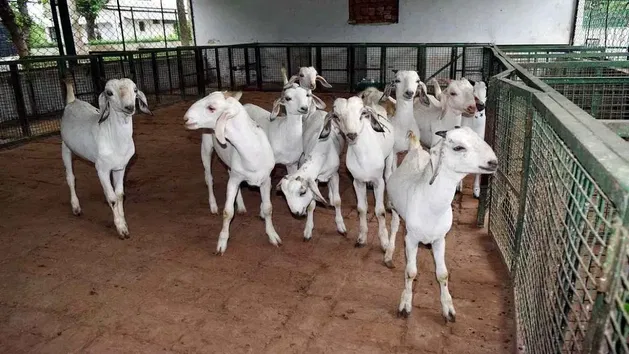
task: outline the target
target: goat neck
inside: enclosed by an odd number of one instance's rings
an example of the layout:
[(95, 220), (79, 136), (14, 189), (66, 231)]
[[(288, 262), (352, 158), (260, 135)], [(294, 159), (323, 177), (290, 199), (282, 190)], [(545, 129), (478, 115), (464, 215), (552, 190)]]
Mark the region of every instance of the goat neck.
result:
[(257, 126), (253, 120), (248, 116), (245, 110), (241, 108), (235, 116), (227, 122), (229, 128), (226, 133), (226, 137), (239, 154), (244, 166), (249, 167), (253, 170), (259, 165), (260, 161), (258, 152), (260, 148), (259, 144), (260, 136), (257, 132), (258, 128), (262, 132), (261, 128)]
[(99, 124), (97, 122), (100, 137), (106, 137), (106, 141), (110, 142), (114, 148), (125, 146), (132, 140), (133, 130), (133, 126), (132, 115), (120, 112), (112, 109), (107, 119)]

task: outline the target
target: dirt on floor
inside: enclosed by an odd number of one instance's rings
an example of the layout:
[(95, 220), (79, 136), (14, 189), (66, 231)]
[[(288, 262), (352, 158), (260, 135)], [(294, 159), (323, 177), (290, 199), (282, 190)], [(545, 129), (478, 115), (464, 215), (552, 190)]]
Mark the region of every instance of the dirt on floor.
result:
[[(420, 248), (413, 310), (408, 320), (396, 316), (404, 279), (405, 262), (402, 230), (398, 235), (393, 270), (384, 266), (377, 236), (377, 221), (373, 214), (373, 193), (369, 191), (370, 214), (368, 247), (354, 248), (358, 225), (355, 194), (343, 161), (341, 168), (341, 195), (348, 234), (345, 238), (336, 232), (333, 210), (318, 206), (315, 212), (315, 227), (312, 242), (302, 242), (305, 220), (292, 216), (282, 195), (272, 194), (274, 225), (284, 243), (279, 249), (269, 244), (259, 215), (260, 196), (257, 188), (242, 188), (247, 214), (234, 216), (227, 251), (222, 257), (213, 255), (222, 221), (221, 215), (211, 215), (200, 155), (200, 133), (184, 130), (182, 117), (190, 102), (156, 110), (154, 117), (139, 114), (134, 118), (136, 155), (127, 170), (125, 212), (132, 237), (120, 241), (93, 166), (75, 158), (77, 191), (84, 215), (73, 216), (57, 136), (38, 140), (0, 153), (0, 353), (122, 352), (127, 353), (195, 352), (248, 353), (512, 353), (514, 328), (510, 286), (506, 270), (487, 230), (475, 227), (477, 202), (471, 195), (472, 176), (466, 177), (464, 193), (453, 202), (455, 222), (447, 238), (446, 262), (450, 273), (450, 287), (457, 313), (457, 323), (443, 323), (432, 254)], [(216, 155), (213, 159), (214, 186), (220, 208), (225, 199), (227, 172)], [(276, 94), (245, 92), (241, 102), (252, 102), (269, 109)], [(280, 166), (274, 172), (273, 187), (285, 172)], [(330, 106), (332, 95), (321, 95)]]

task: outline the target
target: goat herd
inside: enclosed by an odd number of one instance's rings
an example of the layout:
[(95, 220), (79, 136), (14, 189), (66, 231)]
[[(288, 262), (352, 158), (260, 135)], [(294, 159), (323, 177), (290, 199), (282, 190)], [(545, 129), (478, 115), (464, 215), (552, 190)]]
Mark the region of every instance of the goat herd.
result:
[[(286, 165), (287, 173), (275, 188), (283, 192), (292, 213), (307, 216), (303, 239), (311, 240), (316, 201), (328, 205), (318, 188), (318, 182), (329, 182), (329, 201), (334, 207), (336, 228), (341, 235), (347, 232), (342, 215), (339, 182), (340, 155), (347, 142), (346, 165), (352, 176), (360, 222), (356, 247), (365, 246), (367, 237), (367, 183), (373, 186), (379, 238), (386, 266), (393, 267), (392, 259), (401, 215), (406, 225), (405, 249), (406, 253), (405, 286), (398, 309), (400, 315), (409, 316), (412, 306), (412, 283), (417, 274), (416, 257), (419, 243), (431, 245), (441, 292), (442, 313), (446, 321), (455, 321), (455, 311), (447, 285), (448, 274), (445, 262), (445, 237), (452, 225), (452, 199), (468, 173), (477, 174), (474, 184), (474, 196), (479, 194), (479, 174), (491, 174), (497, 170), (496, 156), (484, 139), (484, 105), (486, 97), (486, 84), (465, 79), (451, 80), (443, 93), (434, 78), (435, 94), (431, 96), (415, 71), (395, 71), (395, 80), (382, 92), (372, 86), (350, 98), (337, 98), (329, 112), (325, 112), (326, 104), (312, 93), (318, 80), (324, 87), (331, 87), (313, 67), (303, 67), (289, 80), (282, 67), (284, 87), (271, 112), (255, 105), (239, 103), (242, 92), (216, 91), (194, 103), (183, 116), (187, 130), (213, 129), (202, 134), (201, 156), (205, 172), (211, 213), (219, 213), (212, 186), (211, 155), (214, 150), (229, 169), (222, 228), (218, 237), (217, 253), (222, 255), (226, 251), (235, 204), (238, 213), (246, 213), (240, 188), (241, 182), (260, 187), (261, 199), (260, 217), (264, 219), (266, 234), (273, 245), (282, 244), (272, 222), (271, 172), (276, 164)], [(145, 96), (129, 78), (109, 80), (98, 100), (99, 108), (75, 98), (71, 80), (66, 81), (67, 91), (66, 105), (61, 122), (62, 152), (73, 213), (80, 216), (81, 209), (75, 189), (72, 153), (94, 163), (105, 194), (113, 213), (115, 225), (121, 239), (129, 237), (123, 206), (125, 168), (135, 152), (132, 121), (136, 100), (141, 111), (151, 115)], [(392, 213), (390, 235), (387, 230), (385, 215), (385, 190), (388, 198), (386, 206)], [(408, 152), (401, 164), (397, 164), (398, 152)], [(389, 96), (394, 89), (395, 99)]]

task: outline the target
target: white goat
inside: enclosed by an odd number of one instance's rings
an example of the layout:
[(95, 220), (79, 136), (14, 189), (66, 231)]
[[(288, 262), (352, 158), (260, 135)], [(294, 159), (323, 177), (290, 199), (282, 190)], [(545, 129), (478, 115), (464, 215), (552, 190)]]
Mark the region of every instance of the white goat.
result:
[(391, 176), (387, 185), (387, 191), (393, 206), (391, 228), (391, 239), (385, 254), (385, 262), (391, 267), (396, 235), (400, 222), (400, 215), (405, 221), (406, 226), (405, 247), (406, 257), (405, 284), (398, 310), (400, 315), (407, 317), (412, 310), (413, 282), (417, 274), (416, 260), (419, 243), (431, 245), (436, 269), (436, 276), (440, 285), (442, 312), (445, 319), (454, 322), (456, 314), (448, 288), (448, 273), (445, 262), (445, 237), (451, 228), (453, 219), (451, 203), (454, 196), (457, 183), (469, 173), (494, 173), (498, 165), (495, 154), (489, 145), (468, 127), (436, 132), (442, 139), (427, 152), (423, 150), (416, 136), (409, 132), (411, 140), (411, 147), (400, 166)]
[[(439, 100), (431, 95), (427, 95), (420, 90), (417, 100), (418, 104), (414, 104), (414, 115), (420, 130), (421, 136), (420, 138), (423, 145), (429, 148), (435, 145), (441, 138), (434, 134), (438, 131), (450, 130), (457, 126), (461, 126), (462, 113), (466, 113), (473, 116), (476, 112), (476, 105), (473, 93), (473, 87), (467, 79), (463, 78), (457, 80), (451, 80), (445, 90), (439, 96)], [(429, 83), (434, 80), (432, 78)]]
[(333, 87), (327, 82), (325, 78), (318, 74), (317, 70), (313, 66), (305, 67), (300, 67), (297, 75), (293, 75), (290, 79), (286, 80), (286, 70), (282, 65), (282, 71), (284, 84), (290, 84), (294, 83), (298, 81), (299, 86), (311, 90), (315, 90), (317, 81), (321, 82), (321, 85), (327, 88)]
[(381, 105), (386, 110), (387, 116), (390, 120), (395, 114), (396, 110), (396, 100), (389, 96), (384, 97), (384, 92), (380, 91), (375, 87), (371, 86), (366, 88), (362, 91), (357, 94), (362, 99), (365, 106), (376, 105)]
[(277, 185), (277, 189), (281, 189), (285, 196), (290, 209), (294, 214), (301, 215), (307, 214), (307, 219), (304, 231), (304, 240), (309, 241), (312, 236), (312, 231), (314, 226), (313, 215), (317, 200), (327, 205), (327, 203), (318, 188), (317, 182), (328, 182), (329, 199), (336, 211), (335, 221), (338, 233), (346, 234), (346, 229), (341, 212), (341, 202), (338, 171), (340, 163), (340, 154), (344, 145), (344, 139), (337, 125), (330, 120), (325, 121), (319, 113), (319, 117), (311, 117), (304, 124), (304, 153), (299, 170), (284, 177)]
[[(121, 239), (129, 238), (129, 232), (123, 210), (124, 190), (123, 180), (127, 164), (135, 152), (132, 117), (135, 112), (136, 98), (139, 102), (139, 107), (142, 112), (152, 115), (149, 109), (145, 95), (140, 91), (132, 80), (124, 78), (119, 80), (113, 79), (106, 82), (105, 89), (99, 96), (99, 109), (84, 101), (75, 98), (73, 86), (70, 80), (66, 80), (67, 95), (66, 104), (61, 121), (60, 129), (62, 141), (62, 158), (66, 172), (66, 179), (70, 189), (72, 210), (75, 215), (81, 215), (81, 209), (75, 188), (75, 177), (73, 172), (72, 155), (74, 154), (94, 163), (96, 170), (107, 200), (112, 210), (117, 231)], [(113, 187), (111, 179), (113, 175)]]
[(380, 105), (365, 106), (360, 97), (354, 96), (347, 99), (338, 97), (334, 102), (333, 110), (327, 115), (325, 124), (331, 124), (327, 121), (332, 119), (337, 123), (347, 139), (348, 144), (346, 156), (346, 165), (354, 179), (353, 183), (357, 198), (357, 206), (360, 222), (359, 235), (355, 247), (363, 247), (366, 243), (368, 228), (366, 215), (367, 211), (367, 183), (373, 184), (376, 205), (375, 210), (379, 225), (379, 233), (382, 249), (386, 251), (388, 238), (386, 226), (384, 200), (385, 183), (391, 174), (391, 166), (395, 163), (393, 151), (393, 137), (392, 124), (386, 117), (386, 110)]
[(216, 149), (218, 156), (229, 167), (229, 179), (227, 185), (226, 201), (223, 213), (223, 223), (217, 246), (217, 254), (221, 255), (225, 252), (229, 235), (229, 227), (234, 214), (234, 202), (240, 191), (239, 186), (244, 181), (251, 185), (260, 187), (261, 199), (260, 215), (265, 221), (265, 227), (270, 243), (277, 246), (281, 244), (281, 240), (274, 228), (272, 221), (272, 206), (270, 198), (271, 188), (271, 181), (270, 174), (275, 164), (273, 151), (264, 130), (251, 119), (236, 97), (241, 95), (224, 92), (214, 92), (196, 102), (187, 110), (184, 116), (185, 125), (188, 130), (195, 130), (203, 128), (213, 129), (214, 133), (207, 137), (204, 133), (203, 144), (208, 144), (207, 148), (211, 154), (212, 149)]
[[(467, 79), (473, 87), (473, 92), (476, 103), (476, 112), (474, 115), (474, 119), (470, 119), (464, 114), (465, 119), (462, 119), (462, 126), (468, 126), (480, 136), (483, 140), (485, 136), (485, 126), (486, 122), (485, 109), (487, 90), (486, 84), (482, 81), (477, 82)], [(473, 194), (477, 199), (480, 195), (480, 174), (476, 174), (473, 187)], [(437, 81), (434, 79), (433, 83), (435, 91), (435, 96), (439, 98), (441, 94), (441, 89)], [(457, 191), (461, 191), (463, 187), (463, 182), (462, 180), (457, 188)]]

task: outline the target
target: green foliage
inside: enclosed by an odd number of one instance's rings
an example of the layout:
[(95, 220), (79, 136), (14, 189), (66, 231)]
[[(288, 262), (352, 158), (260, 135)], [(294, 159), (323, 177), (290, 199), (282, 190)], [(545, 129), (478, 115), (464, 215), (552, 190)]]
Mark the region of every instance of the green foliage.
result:
[(86, 18), (90, 17), (92, 18), (96, 18), (98, 14), (103, 8), (107, 4), (108, 0), (76, 0), (75, 5), (76, 3), (76, 9), (79, 14)]
[(28, 41), (27, 41), (29, 48), (40, 48), (53, 47), (56, 45), (48, 41), (46, 34), (45, 28), (39, 24), (33, 23), (30, 30)]

